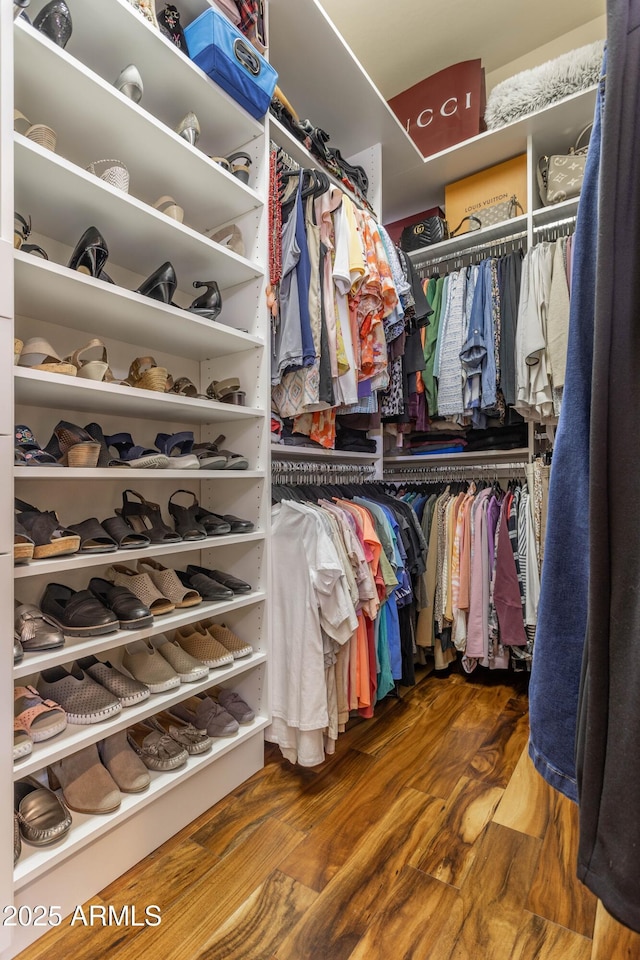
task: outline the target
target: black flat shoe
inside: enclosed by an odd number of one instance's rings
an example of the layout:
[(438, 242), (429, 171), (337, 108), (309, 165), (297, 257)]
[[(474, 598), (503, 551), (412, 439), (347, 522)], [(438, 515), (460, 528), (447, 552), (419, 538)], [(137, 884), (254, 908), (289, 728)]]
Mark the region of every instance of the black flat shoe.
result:
[(104, 579), (96, 577), (90, 580), (88, 589), (103, 605), (111, 610), (119, 620), (120, 628), (124, 630), (140, 629), (149, 626), (153, 623), (153, 616), (149, 608), (125, 587), (116, 585)]
[(188, 588), (196, 590), (200, 594), (204, 601), (227, 601), (233, 599), (234, 595), (233, 591), (218, 581), (214, 580), (202, 573), (176, 570), (175, 572), (183, 585)]
[(78, 637), (93, 637), (117, 631), (119, 627), (119, 621), (115, 614), (101, 603), (89, 590), (75, 591), (65, 585), (49, 583), (39, 606), (47, 620), (59, 628), (65, 636)]
[(197, 289), (202, 287), (206, 287), (206, 292), (195, 298), (188, 310), (206, 318), (214, 321), (220, 314), (222, 307), (222, 299), (220, 291), (216, 281), (194, 281), (193, 286)]
[(142, 295), (167, 304), (171, 303), (174, 294), (177, 286), (177, 279), (174, 267), (168, 260), (159, 267), (135, 290)]
[(108, 258), (109, 251), (105, 240), (95, 226), (90, 226), (84, 233), (76, 245), (69, 262), (69, 268), (93, 277), (99, 277)]
[(191, 564), (187, 566), (187, 573), (191, 575), (202, 574), (229, 589), (236, 595), (250, 593), (253, 589), (251, 585), (244, 581), (220, 570), (209, 569), (199, 566)]

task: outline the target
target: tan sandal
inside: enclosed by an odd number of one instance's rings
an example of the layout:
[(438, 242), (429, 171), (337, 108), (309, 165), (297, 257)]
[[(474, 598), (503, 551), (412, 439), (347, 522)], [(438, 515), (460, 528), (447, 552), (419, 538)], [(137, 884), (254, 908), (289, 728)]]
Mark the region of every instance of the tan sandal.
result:
[(105, 577), (116, 585), (125, 587), (139, 599), (150, 610), (154, 617), (169, 614), (175, 609), (175, 605), (162, 593), (156, 587), (150, 577), (145, 571), (139, 573), (124, 564), (115, 564), (105, 572)]
[[(70, 357), (65, 358), (65, 362), (69, 362), (77, 369), (77, 377), (97, 381), (104, 381), (110, 376), (111, 381), (114, 379), (109, 367), (106, 348), (103, 342), (98, 338), (94, 338), (87, 343), (84, 347), (77, 349)], [(98, 358), (86, 360), (81, 359), (86, 353), (100, 349), (101, 352)]]
[(185, 587), (182, 583), (174, 570), (167, 568), (150, 558), (146, 558), (138, 562), (138, 572), (148, 574), (157, 589), (178, 608), (188, 608), (202, 603), (202, 597), (197, 590)]
[(231, 250), (241, 256), (245, 256), (245, 246), (242, 235), (239, 228), (235, 223), (229, 226), (221, 229), (214, 233), (214, 228), (205, 231), (205, 235), (218, 244)]
[(47, 340), (41, 338), (30, 338), (24, 344), (18, 362), (20, 366), (51, 373), (72, 376), (76, 376), (77, 371), (75, 366), (69, 362), (61, 360)]
[(182, 224), (184, 217), (184, 209), (176, 203), (173, 197), (167, 195), (159, 198), (154, 204), (154, 208), (168, 217)]
[(195, 385), (188, 377), (180, 377), (174, 382), (171, 376), (167, 382), (167, 388), (166, 392), (195, 399), (201, 399), (206, 400), (207, 396), (200, 393)]
[(166, 392), (168, 373), (166, 368), (157, 366), (155, 359), (151, 356), (134, 359), (130, 367), (128, 376), (123, 383), (139, 389), (144, 389), (159, 392)]
[(206, 393), (207, 397), (214, 400), (221, 401), (232, 394), (240, 391), (240, 382), (238, 378), (233, 377), (222, 381), (212, 381), (207, 388)]

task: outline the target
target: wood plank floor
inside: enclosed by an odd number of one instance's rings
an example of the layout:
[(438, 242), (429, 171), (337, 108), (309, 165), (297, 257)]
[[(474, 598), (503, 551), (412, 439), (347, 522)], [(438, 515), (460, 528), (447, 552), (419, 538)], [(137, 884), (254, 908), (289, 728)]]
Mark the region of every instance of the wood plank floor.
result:
[(374, 721), (357, 721), (339, 741), (335, 756), (311, 771), (290, 767), (273, 747), (267, 745), (265, 768), (88, 903), (144, 906), (154, 902), (162, 907), (162, 924), (156, 928), (70, 927), (64, 923), (20, 955), (20, 960), (49, 960), (52, 955), (82, 960), (316, 960), (640, 960), (640, 937), (617, 924), (575, 877), (577, 808), (549, 788), (533, 769), (527, 755), (527, 698), (523, 679), (494, 676), (470, 679), (455, 673), (446, 678), (428, 674), (414, 687), (380, 705)]

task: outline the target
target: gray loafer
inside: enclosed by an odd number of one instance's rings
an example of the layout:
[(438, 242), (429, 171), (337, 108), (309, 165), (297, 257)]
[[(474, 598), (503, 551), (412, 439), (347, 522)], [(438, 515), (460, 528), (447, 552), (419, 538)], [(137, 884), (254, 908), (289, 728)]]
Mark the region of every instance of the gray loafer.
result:
[(249, 705), (241, 698), (239, 694), (232, 690), (221, 688), (217, 694), (217, 700), (225, 709), (229, 714), (237, 720), (239, 724), (249, 724), (254, 720), (255, 714)]
[(140, 722), (127, 730), (128, 742), (147, 767), (152, 770), (165, 772), (174, 770), (183, 766), (188, 761), (188, 753), (183, 747), (170, 737), (152, 728), (144, 722)]
[(239, 726), (238, 722), (218, 703), (205, 695), (203, 699), (195, 697), (174, 705), (170, 710), (171, 714), (193, 725), (197, 730), (207, 733), (209, 737), (215, 738), (232, 736), (237, 733)]

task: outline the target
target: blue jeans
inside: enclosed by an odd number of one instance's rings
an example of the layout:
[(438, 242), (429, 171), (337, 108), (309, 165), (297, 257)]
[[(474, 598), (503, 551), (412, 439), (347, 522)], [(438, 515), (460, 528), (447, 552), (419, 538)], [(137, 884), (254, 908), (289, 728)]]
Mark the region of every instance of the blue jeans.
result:
[[(594, 125), (590, 141), (573, 245), (572, 290), (565, 384), (549, 485), (548, 512), (540, 599), (529, 694), (530, 710), (530, 728), (529, 753), (537, 770), (550, 784), (571, 799), (577, 801), (575, 746), (581, 667), (586, 630), (589, 568), (589, 462), (591, 383), (592, 378), (598, 215), (598, 185), (601, 149), (601, 110), (605, 82), (601, 79), (597, 97)], [(601, 75), (606, 74), (606, 52)]]

